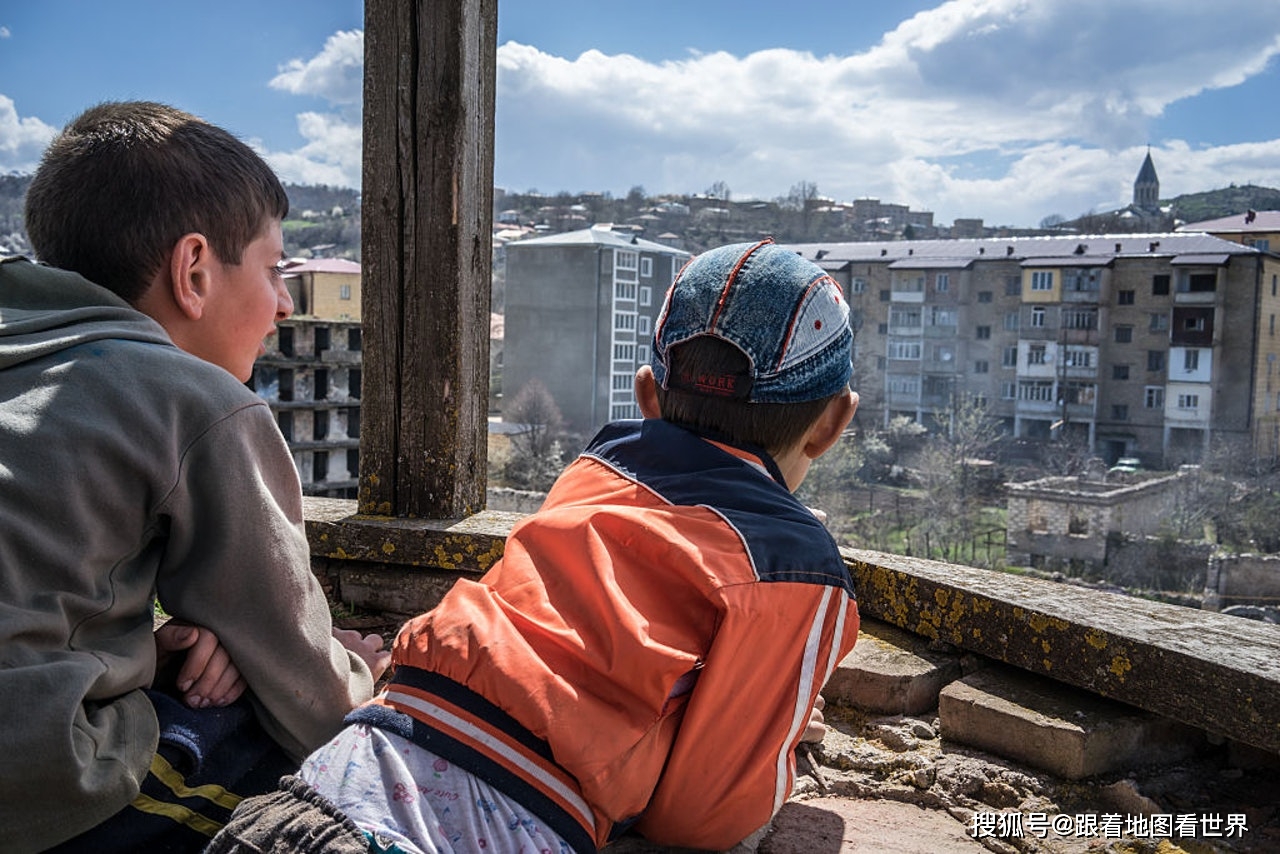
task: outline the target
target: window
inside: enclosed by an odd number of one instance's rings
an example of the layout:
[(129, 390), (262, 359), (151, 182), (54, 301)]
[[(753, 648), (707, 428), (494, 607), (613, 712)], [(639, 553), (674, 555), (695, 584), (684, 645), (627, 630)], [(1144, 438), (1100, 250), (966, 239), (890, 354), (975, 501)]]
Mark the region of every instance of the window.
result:
[(1132, 289), (1124, 289), (1117, 292), (1117, 305), (1131, 305), (1135, 304), (1135, 291)]
[(920, 382), (918, 376), (889, 375), (887, 378), (888, 391), (892, 394), (899, 394), (918, 395), (920, 388)]
[(651, 306), (652, 302), (652, 286), (640, 286), (638, 292), (638, 297), (639, 305), (645, 307)]
[(983, 325), (976, 328), (976, 338), (979, 340), (988, 340), (991, 336), (991, 327)]
[(974, 364), (974, 373), (979, 374), (985, 374), (989, 372), (989, 362), (985, 360), (977, 360)]
[(1152, 295), (1168, 295), (1170, 291), (1170, 274), (1158, 274), (1153, 276), (1152, 283)]
[(1073, 368), (1088, 368), (1092, 367), (1093, 359), (1093, 351), (1089, 350), (1068, 347), (1065, 351), (1064, 356), (1064, 363), (1066, 367)]
[(1021, 292), (1021, 281), (1019, 276), (1014, 275), (1006, 278), (1005, 285), (1005, 292), (1006, 296), (1018, 296)]
[(1194, 410), (1198, 408), (1198, 394), (1179, 394), (1177, 400), (1177, 408), (1181, 410)]
[(936, 275), (935, 282), (935, 290), (940, 293), (947, 292), (949, 289), (949, 274), (945, 273), (940, 273)]
[(1036, 381), (1027, 381), (1018, 384), (1018, 399), (1023, 401), (1042, 402), (1054, 402), (1052, 382)]
[(1152, 409), (1156, 409), (1163, 408), (1165, 391), (1163, 387), (1157, 386), (1147, 386), (1144, 390), (1144, 402), (1145, 408)]
[(1114, 340), (1118, 343), (1130, 343), (1133, 339), (1133, 326), (1115, 326), (1114, 333)]
[(1031, 327), (1036, 328), (1044, 328), (1046, 324), (1046, 312), (1044, 308), (1040, 307), (1033, 307), (1031, 314)]
[(889, 302), (891, 298), (891, 292), (888, 290), (879, 290), (879, 301), (884, 302)]
[(1179, 290), (1184, 292), (1199, 293), (1212, 292), (1216, 290), (1216, 285), (1217, 277), (1216, 273), (1192, 273), (1187, 276), (1185, 283), (1179, 282)]
[(1115, 380), (1128, 380), (1130, 375), (1130, 365), (1113, 365), (1112, 374), (1112, 378)]
[(977, 303), (991, 303), (993, 300), (993, 292), (989, 291), (980, 291), (977, 295)]
[(1275, 335), (1276, 318), (1276, 314), (1271, 314), (1269, 320), (1269, 334), (1273, 336)]
[(631, 375), (627, 374), (614, 374), (612, 377), (612, 388), (616, 391), (625, 391), (631, 389), (633, 379)]
[(643, 278), (651, 278), (653, 274), (653, 259), (648, 257), (644, 257), (640, 259), (640, 276)]
[(1048, 291), (1052, 290), (1053, 284), (1053, 271), (1032, 271), (1030, 286), (1032, 291)]
[(1033, 344), (1028, 349), (1028, 365), (1041, 365), (1047, 363), (1047, 350), (1046, 345), (1040, 344)]
[(1160, 332), (1168, 329), (1169, 318), (1167, 314), (1159, 313), (1151, 313), (1149, 329), (1152, 332)]
[(1097, 312), (1093, 309), (1064, 309), (1063, 314), (1062, 328), (1073, 329), (1097, 329)]
[(650, 349), (648, 345), (636, 345), (636, 354), (637, 364), (647, 364), (651, 361), (650, 356)]
[(1013, 400), (1016, 398), (1017, 384), (1013, 382), (1002, 382), (1001, 387), (1001, 399), (1006, 400)]
[(851, 284), (851, 292), (857, 294), (865, 293), (866, 288), (866, 280), (861, 277), (854, 277)]
[(634, 331), (636, 326), (636, 315), (631, 313), (616, 313), (615, 318), (614, 330), (626, 331), (629, 330)]
[(1264, 252), (1269, 251), (1269, 239), (1264, 238), (1245, 239), (1245, 245), (1250, 246)]
[(1123, 421), (1128, 420), (1128, 406), (1123, 404), (1116, 404), (1111, 406), (1112, 420)]
[(1002, 367), (1009, 368), (1014, 368), (1017, 364), (1017, 357), (1018, 351), (1016, 346), (1006, 346), (1002, 352)]
[(933, 359), (938, 362), (951, 362), (954, 358), (954, 348), (946, 345), (938, 345), (933, 348)]
[(938, 307), (932, 307), (930, 315), (932, 326), (956, 326), (957, 321), (955, 309)]
[(1198, 317), (1186, 317), (1184, 320), (1184, 331), (1204, 331), (1205, 327), (1205, 318), (1202, 316)]
[(615, 299), (634, 301), (637, 296), (637, 285), (633, 282), (627, 282), (620, 281), (615, 282), (614, 291)]
[(879, 323), (877, 327), (878, 334), (882, 335), (886, 335), (888, 332), (888, 323)]
[(646, 336), (650, 334), (650, 318), (647, 316), (639, 316), (637, 319), (636, 331), (638, 335), (644, 335)]
[(1064, 286), (1068, 291), (1081, 292), (1098, 291), (1100, 287), (1100, 277), (1098, 269), (1076, 269), (1064, 273)]
[(1184, 370), (1188, 372), (1194, 372), (1198, 370), (1199, 364), (1199, 359), (1200, 351), (1195, 349), (1189, 349), (1184, 352)]
[(634, 271), (638, 269), (639, 257), (638, 252), (623, 250), (615, 250), (615, 267), (619, 270), (629, 270)]
[(1147, 370), (1151, 372), (1155, 372), (1164, 370), (1165, 364), (1165, 355), (1163, 351), (1148, 351), (1147, 358)]
[(892, 327), (907, 328), (920, 328), (922, 325), (922, 314), (919, 307), (895, 307), (890, 310), (889, 322)]
[(613, 359), (619, 361), (633, 362), (635, 357), (635, 344), (614, 344)]
[(1004, 317), (1004, 329), (1007, 331), (1016, 331), (1020, 325), (1019, 312), (1007, 312)]
[(888, 347), (888, 358), (892, 360), (920, 360), (922, 352), (922, 347), (921, 342), (903, 341), (890, 341)]
[(339, 300), (351, 300), (351, 285), (347, 284), (343, 284), (339, 286)]

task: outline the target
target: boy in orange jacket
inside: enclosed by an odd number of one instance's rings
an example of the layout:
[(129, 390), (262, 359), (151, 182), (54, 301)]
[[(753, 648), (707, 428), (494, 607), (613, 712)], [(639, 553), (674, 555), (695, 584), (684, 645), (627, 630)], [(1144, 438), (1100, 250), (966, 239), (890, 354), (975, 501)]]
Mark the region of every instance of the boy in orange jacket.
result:
[(835, 544), (818, 519), (792, 496), (813, 461), (838, 441), (857, 407), (850, 388), (852, 336), (840, 287), (821, 269), (769, 241), (720, 247), (693, 259), (673, 282), (655, 331), (653, 363), (636, 372), (636, 397), (645, 420), (608, 424), (557, 481), (541, 509), (513, 528), (502, 560), (479, 581), (460, 580), (436, 608), (405, 625), (394, 647), (395, 676), (386, 691), (350, 716), (344, 733), (312, 755), (280, 792), (245, 802), (209, 851), (363, 851), (371, 842), (405, 851), (594, 851), (630, 828), (663, 845), (727, 849), (766, 824), (789, 796), (795, 775), (795, 749), (818, 715), (819, 690), (856, 639), (858, 618), (852, 582)]

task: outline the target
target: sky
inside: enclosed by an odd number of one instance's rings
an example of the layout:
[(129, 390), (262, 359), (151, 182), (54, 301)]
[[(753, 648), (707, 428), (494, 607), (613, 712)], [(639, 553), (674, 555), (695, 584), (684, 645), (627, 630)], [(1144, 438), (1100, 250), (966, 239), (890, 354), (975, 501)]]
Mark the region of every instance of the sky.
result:
[[(1047, 216), (1072, 217), (1121, 207), (1132, 199), (1133, 181), (1149, 147), (1165, 198), (1244, 183), (1280, 188), (1280, 3), (1238, 0), (793, 0), (653, 0), (631, 5), (587, 0), (499, 0), (495, 185), (513, 192), (696, 193), (724, 184), (734, 200), (776, 199), (803, 182), (838, 202), (870, 197), (934, 212), (936, 224), (974, 216), (991, 225), (1035, 226)], [(165, 101), (224, 126), (254, 146), (287, 182), (359, 187), (362, 13), (357, 0), (226, 0), (198, 3), (163, 0), (0, 0), (0, 173), (33, 171), (45, 145), (77, 112), (98, 101), (135, 98)]]

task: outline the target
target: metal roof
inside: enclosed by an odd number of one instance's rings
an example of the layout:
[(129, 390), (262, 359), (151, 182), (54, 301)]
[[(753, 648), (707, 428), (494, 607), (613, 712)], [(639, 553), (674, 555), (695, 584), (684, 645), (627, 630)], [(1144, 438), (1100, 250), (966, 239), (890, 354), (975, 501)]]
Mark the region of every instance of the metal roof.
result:
[(514, 241), (507, 244), (508, 251), (518, 248), (533, 246), (588, 246), (595, 245), (677, 256), (690, 256), (688, 252), (663, 244), (638, 238), (629, 233), (617, 232), (606, 226), (597, 225), (590, 228), (540, 237)]
[(974, 261), (1011, 260), (1021, 264), (1034, 259), (1054, 259), (1060, 267), (1075, 263), (1072, 259), (1088, 259), (1080, 263), (1097, 265), (1119, 258), (1146, 257), (1174, 257), (1180, 255), (1258, 255), (1260, 251), (1204, 233), (1154, 233), (1150, 234), (1072, 235), (1027, 237), (782, 244), (810, 260), (816, 260), (827, 270), (840, 269), (851, 263), (883, 262), (894, 263), (907, 259), (918, 265), (926, 259), (943, 260), (957, 268)]

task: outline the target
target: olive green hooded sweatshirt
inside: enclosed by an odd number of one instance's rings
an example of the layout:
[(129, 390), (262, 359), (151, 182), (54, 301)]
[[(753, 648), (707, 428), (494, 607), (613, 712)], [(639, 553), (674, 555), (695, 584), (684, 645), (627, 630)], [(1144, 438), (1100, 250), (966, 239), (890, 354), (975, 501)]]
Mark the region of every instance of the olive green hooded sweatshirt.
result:
[(156, 671), (151, 608), (157, 595), (168, 613), (213, 629), (246, 679), (262, 722), (287, 751), (301, 758), (337, 731), (346, 712), (372, 694), (369, 669), (333, 639), (327, 602), (309, 567), (299, 483), (290, 455), (266, 404), (226, 371), (177, 349), (159, 325), (111, 293), (76, 275), (18, 259), (0, 261), (0, 852), (38, 851), (100, 823), (133, 800), (158, 743), (157, 717), (144, 693)]

